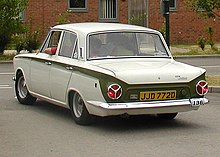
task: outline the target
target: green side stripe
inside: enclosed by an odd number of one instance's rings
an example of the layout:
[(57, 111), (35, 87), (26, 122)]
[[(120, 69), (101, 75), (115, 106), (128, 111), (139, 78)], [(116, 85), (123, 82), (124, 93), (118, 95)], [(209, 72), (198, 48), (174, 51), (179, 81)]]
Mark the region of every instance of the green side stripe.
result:
[[(195, 89), (197, 82), (201, 80), (205, 80), (205, 74), (203, 74), (190, 82), (184, 83), (176, 83), (156, 84), (145, 84), (131, 85), (124, 82), (123, 81), (111, 76), (93, 70), (71, 65), (72, 64), (67, 64), (54, 61), (36, 58), (30, 58), (32, 59), (36, 61), (41, 62), (43, 63), (48, 61), (55, 65), (62, 67), (66, 68), (65, 67), (69, 66), (73, 67), (73, 71), (76, 71), (85, 75), (91, 76), (99, 80), (100, 85), (101, 87), (102, 93), (107, 102), (129, 102), (130, 100), (130, 95), (134, 95), (134, 94), (139, 96), (140, 92), (154, 91), (175, 90), (177, 91), (177, 99), (183, 99), (195, 97), (202, 97), (197, 94)], [(122, 88), (123, 89), (123, 93), (121, 97), (117, 100), (111, 100), (107, 95), (108, 86), (114, 83), (119, 84)], [(185, 90), (187, 94), (183, 96), (183, 95), (180, 94), (183, 89)], [(18, 57), (21, 58), (28, 58), (30, 57)]]

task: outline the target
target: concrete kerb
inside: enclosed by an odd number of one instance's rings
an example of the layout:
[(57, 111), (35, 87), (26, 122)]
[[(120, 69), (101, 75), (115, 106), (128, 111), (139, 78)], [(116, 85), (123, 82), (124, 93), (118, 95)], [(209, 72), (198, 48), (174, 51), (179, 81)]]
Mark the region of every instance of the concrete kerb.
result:
[(220, 55), (216, 54), (218, 55), (185, 55), (181, 56), (183, 55), (179, 56), (173, 56), (174, 59), (179, 58), (184, 58), (182, 59), (187, 58), (185, 59), (190, 58), (220, 58)]
[(12, 64), (14, 62), (12, 61), (0, 61), (0, 64)]
[(220, 86), (210, 86), (209, 89), (209, 93), (220, 93)]

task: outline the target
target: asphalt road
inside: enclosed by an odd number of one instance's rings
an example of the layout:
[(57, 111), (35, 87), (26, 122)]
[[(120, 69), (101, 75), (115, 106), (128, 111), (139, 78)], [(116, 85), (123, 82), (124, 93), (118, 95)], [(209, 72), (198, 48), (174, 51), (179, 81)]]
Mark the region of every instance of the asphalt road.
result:
[[(44, 156), (49, 157), (68, 157), (72, 156), (77, 157), (121, 157), (125, 156), (134, 157), (140, 157), (153, 156), (157, 157), (164, 156), (174, 157), (178, 156), (185, 157), (193, 156), (208, 157), (218, 157), (220, 153), (219, 144), (220, 146), (220, 104), (219, 93), (211, 93), (207, 95), (210, 102), (207, 106), (202, 106), (199, 110), (185, 113), (180, 113), (174, 121), (164, 121), (160, 120), (153, 115), (132, 117), (128, 119), (123, 119), (119, 117), (97, 118), (92, 126), (82, 126), (76, 125), (73, 121), (69, 110), (56, 106), (50, 104), (43, 101), (38, 101), (34, 106), (27, 106), (19, 104), (15, 98), (13, 89), (12, 74), (13, 70), (11, 64), (0, 64), (0, 156), (3, 157), (40, 157)], [(204, 61), (200, 66), (214, 66)], [(213, 70), (216, 75), (218, 71)]]
[(211, 57), (198, 57), (200, 58), (194, 57), (185, 58), (183, 57), (184, 58), (179, 57), (181, 58), (176, 58), (176, 60), (182, 62), (192, 65), (198, 66), (206, 69), (207, 71), (207, 75), (219, 75), (220, 77), (220, 56), (215, 56)]

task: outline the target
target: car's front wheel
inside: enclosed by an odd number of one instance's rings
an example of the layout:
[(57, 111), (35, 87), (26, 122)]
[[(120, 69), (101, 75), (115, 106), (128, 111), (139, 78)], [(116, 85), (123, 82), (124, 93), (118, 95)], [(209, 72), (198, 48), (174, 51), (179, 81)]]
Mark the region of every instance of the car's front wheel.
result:
[(21, 104), (30, 105), (34, 103), (35, 103), (36, 99), (36, 98), (32, 96), (29, 92), (27, 87), (25, 78), (22, 73), (23, 72), (19, 72), (16, 77), (15, 85), (15, 89), (16, 95), (18, 100)]
[(83, 125), (87, 125), (91, 122), (91, 118), (92, 118), (88, 111), (87, 111), (84, 101), (80, 95), (76, 92), (72, 94), (71, 93), (70, 100), (70, 107), (71, 113), (74, 119), (74, 121), (78, 124)]
[(161, 114), (157, 114), (158, 117), (162, 119), (169, 120), (174, 119), (177, 115), (179, 113), (165, 113)]

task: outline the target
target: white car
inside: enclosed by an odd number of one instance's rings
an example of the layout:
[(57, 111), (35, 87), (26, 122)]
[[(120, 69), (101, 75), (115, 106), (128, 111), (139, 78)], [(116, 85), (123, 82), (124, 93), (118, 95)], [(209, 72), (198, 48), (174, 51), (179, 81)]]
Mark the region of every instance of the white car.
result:
[(208, 103), (208, 99), (204, 97), (208, 90), (208, 86), (205, 77), (206, 70), (178, 62), (174, 60), (162, 36), (158, 31), (138, 26), (108, 23), (80, 23), (76, 24), (71, 24), (57, 25), (51, 29), (38, 53), (24, 54), (19, 54), (14, 59), (15, 79), (15, 89), (17, 98), (20, 103), (30, 105), (34, 103), (37, 99), (42, 99), (55, 104), (69, 108), (76, 123), (81, 124), (86, 124), (90, 122), (92, 115), (102, 116), (125, 115), (157, 114), (160, 118), (171, 119), (175, 118), (178, 112), (182, 112), (196, 110), (202, 105)]

